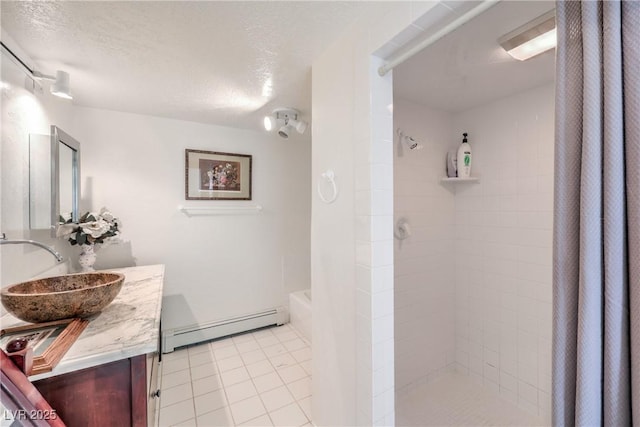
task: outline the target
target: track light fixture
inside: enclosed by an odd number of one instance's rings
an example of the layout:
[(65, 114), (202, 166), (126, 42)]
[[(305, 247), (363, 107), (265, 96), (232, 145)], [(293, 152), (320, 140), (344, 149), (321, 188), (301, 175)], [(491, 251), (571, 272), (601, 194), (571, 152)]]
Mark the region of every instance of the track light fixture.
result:
[(53, 83), (50, 89), (52, 94), (65, 99), (73, 99), (73, 98), (70, 92), (69, 83), (70, 79), (68, 73), (60, 70), (56, 71), (56, 76), (45, 75), (42, 73), (32, 68), (7, 46), (4, 42), (0, 41), (0, 47), (16, 61), (23, 67), (32, 79), (40, 81), (41, 80), (47, 80), (55, 82)]
[(265, 130), (270, 131), (279, 126), (278, 135), (286, 139), (292, 133), (294, 129), (300, 134), (304, 133), (308, 124), (304, 121), (298, 119), (300, 114), (297, 110), (290, 108), (278, 108), (272, 112), (272, 114), (264, 118), (264, 124)]
[(33, 74), (34, 78), (38, 80), (47, 80), (55, 82), (50, 86), (50, 92), (54, 95), (66, 99), (73, 99), (73, 98), (70, 92), (70, 78), (68, 73), (64, 71), (58, 70), (56, 72), (56, 76), (45, 75), (38, 71), (33, 70)]

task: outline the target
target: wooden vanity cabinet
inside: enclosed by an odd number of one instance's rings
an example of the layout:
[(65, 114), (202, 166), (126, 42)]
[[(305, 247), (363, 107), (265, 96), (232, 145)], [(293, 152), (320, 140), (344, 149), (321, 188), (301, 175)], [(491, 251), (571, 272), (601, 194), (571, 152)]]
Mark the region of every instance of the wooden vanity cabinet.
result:
[(157, 374), (158, 352), (146, 355), (141, 355), (104, 364), (89, 368), (35, 381), (35, 386), (68, 426), (99, 427), (111, 426), (118, 427), (130, 426), (135, 427), (149, 427), (157, 424), (156, 404)]

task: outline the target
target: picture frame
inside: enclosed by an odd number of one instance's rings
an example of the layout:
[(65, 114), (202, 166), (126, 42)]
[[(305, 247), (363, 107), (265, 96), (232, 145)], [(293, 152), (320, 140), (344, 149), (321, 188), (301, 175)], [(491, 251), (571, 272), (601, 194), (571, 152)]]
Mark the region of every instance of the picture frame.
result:
[(252, 200), (252, 155), (185, 149), (185, 200)]
[(35, 375), (51, 371), (55, 367), (84, 330), (88, 324), (89, 320), (77, 318), (73, 318), (35, 324), (29, 324), (7, 328), (0, 330), (0, 346), (6, 353), (6, 346), (8, 342), (14, 338), (25, 337), (29, 340), (29, 345), (33, 350), (33, 367), (31, 371), (28, 375)]

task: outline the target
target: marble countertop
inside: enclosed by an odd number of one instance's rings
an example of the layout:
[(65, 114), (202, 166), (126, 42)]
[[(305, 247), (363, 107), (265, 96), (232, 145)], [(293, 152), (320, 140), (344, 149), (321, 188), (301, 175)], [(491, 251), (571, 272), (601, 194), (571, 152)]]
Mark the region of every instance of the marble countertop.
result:
[[(122, 289), (113, 302), (97, 315), (91, 317), (89, 324), (56, 367), (50, 372), (32, 376), (29, 380), (33, 381), (99, 365), (157, 351), (159, 346), (160, 324), (164, 270), (164, 265), (151, 265), (107, 270), (124, 274), (125, 280)], [(0, 320), (3, 328), (25, 323), (6, 313)]]

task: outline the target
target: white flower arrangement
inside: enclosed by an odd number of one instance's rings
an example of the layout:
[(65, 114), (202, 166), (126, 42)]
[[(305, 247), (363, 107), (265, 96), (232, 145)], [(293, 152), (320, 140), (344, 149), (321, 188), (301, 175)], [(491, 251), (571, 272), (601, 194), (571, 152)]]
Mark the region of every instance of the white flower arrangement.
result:
[(120, 224), (117, 218), (109, 211), (102, 207), (100, 213), (88, 212), (81, 216), (78, 223), (73, 222), (71, 218), (60, 217), (60, 225), (57, 232), (57, 237), (67, 238), (71, 245), (88, 245), (101, 244), (108, 240), (113, 238), (120, 233), (119, 228)]

